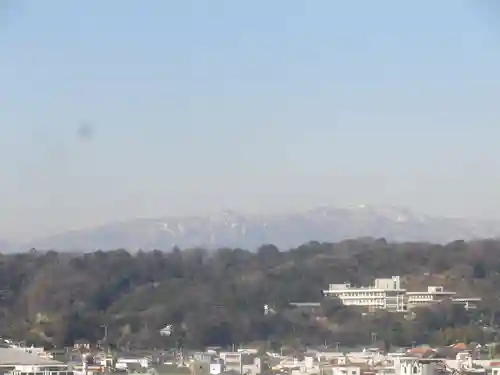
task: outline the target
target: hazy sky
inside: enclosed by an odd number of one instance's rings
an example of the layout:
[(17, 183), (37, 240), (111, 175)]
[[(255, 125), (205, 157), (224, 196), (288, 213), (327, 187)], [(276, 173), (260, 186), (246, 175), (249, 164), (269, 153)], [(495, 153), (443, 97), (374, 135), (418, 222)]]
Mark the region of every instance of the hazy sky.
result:
[(433, 214), (500, 217), (500, 8), (485, 0), (370, 1), (302, 0), (79, 0), (11, 0), (0, 12), (0, 237), (11, 239), (142, 216), (201, 213), (228, 208), (252, 212), (292, 210), (319, 204), (347, 205), (360, 203), (402, 205)]

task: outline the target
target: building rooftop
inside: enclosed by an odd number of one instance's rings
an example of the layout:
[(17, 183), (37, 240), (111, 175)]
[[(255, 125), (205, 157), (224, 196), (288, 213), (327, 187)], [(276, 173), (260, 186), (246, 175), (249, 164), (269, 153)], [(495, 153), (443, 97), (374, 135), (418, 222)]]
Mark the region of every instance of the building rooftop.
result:
[(65, 366), (65, 364), (61, 362), (54, 360), (50, 359), (42, 358), (35, 354), (27, 352), (23, 349), (9, 348), (0, 348), (0, 366), (28, 365), (53, 366)]

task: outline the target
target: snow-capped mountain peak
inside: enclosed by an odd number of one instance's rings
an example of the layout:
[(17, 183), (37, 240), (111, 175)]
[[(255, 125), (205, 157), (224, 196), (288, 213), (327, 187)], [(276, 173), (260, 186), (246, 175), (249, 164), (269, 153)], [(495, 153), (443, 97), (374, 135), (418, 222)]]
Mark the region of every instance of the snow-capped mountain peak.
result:
[(130, 249), (160, 249), (169, 250), (175, 245), (182, 248), (202, 246), (211, 247), (237, 247), (254, 249), (263, 244), (272, 243), (284, 249), (296, 246), (309, 241), (338, 241), (349, 238), (365, 237), (384, 238), (397, 241), (420, 241), (445, 242), (460, 239), (469, 239), (483, 237), (496, 237), (500, 232), (500, 223), (489, 221), (479, 221), (428, 216), (405, 208), (390, 206), (373, 206), (364, 204), (345, 208), (325, 205), (290, 214), (275, 214), (247, 215), (228, 210), (208, 216), (166, 217), (159, 219), (142, 219), (114, 223), (91, 229), (67, 232), (33, 241), (21, 247), (25, 249), (31, 248), (69, 250), (83, 250), (125, 248)]

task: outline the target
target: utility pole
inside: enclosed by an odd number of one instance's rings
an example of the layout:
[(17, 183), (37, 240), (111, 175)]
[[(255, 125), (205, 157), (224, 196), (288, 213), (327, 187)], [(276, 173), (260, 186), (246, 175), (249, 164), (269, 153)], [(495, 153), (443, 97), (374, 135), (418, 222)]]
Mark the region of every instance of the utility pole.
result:
[(103, 324), (100, 326), (104, 328), (104, 335), (103, 342), (107, 340), (108, 334), (108, 326), (107, 324)]
[(105, 347), (102, 348), (109, 354), (109, 347), (107, 339), (108, 337), (108, 324), (102, 324), (100, 327), (104, 328), (104, 336), (102, 340), (103, 344)]

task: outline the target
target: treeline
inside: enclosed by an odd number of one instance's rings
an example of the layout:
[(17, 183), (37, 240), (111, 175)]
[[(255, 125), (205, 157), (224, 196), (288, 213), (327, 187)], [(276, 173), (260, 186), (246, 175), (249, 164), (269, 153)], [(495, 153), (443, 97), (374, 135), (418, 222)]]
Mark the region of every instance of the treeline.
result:
[[(55, 346), (71, 345), (76, 339), (86, 339), (94, 343), (104, 340), (104, 326), (108, 326), (105, 344), (124, 348), (223, 345), (258, 342), (270, 345), (309, 345), (339, 342), (347, 344), (368, 344), (375, 339), (398, 345), (410, 345), (422, 342), (445, 344), (458, 340), (486, 342), (494, 340), (500, 316), (497, 312), (500, 286), (500, 241), (455, 242), (445, 245), (418, 243), (392, 244), (384, 240), (360, 239), (333, 244), (312, 242), (288, 251), (281, 251), (272, 245), (262, 246), (256, 253), (238, 249), (221, 249), (214, 251), (195, 249), (130, 253), (124, 250), (102, 251), (84, 254), (33, 251), (26, 253), (0, 255), (0, 335)], [(415, 310), (413, 314), (365, 314), (360, 310), (343, 306), (336, 301), (324, 301), (318, 309), (291, 308), (289, 303), (299, 301), (322, 301), (321, 291), (331, 283), (349, 282), (360, 285), (370, 284), (374, 277), (386, 277), (401, 275), (406, 286), (413, 290), (426, 289), (428, 285), (442, 285), (465, 296), (480, 296), (484, 298), (482, 306), (474, 312), (467, 312), (460, 306), (444, 303), (434, 307)], [(171, 337), (161, 337), (158, 331), (167, 324), (174, 326)], [(263, 306), (267, 304), (274, 313), (265, 316)]]

